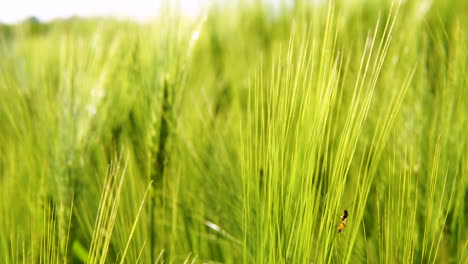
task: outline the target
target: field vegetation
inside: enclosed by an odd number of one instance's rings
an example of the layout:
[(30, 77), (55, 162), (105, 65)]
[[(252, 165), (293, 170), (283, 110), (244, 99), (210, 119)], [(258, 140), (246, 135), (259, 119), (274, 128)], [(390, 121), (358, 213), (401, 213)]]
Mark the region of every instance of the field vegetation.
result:
[[(468, 2), (464, 0), (433, 0), (395, 1), (383, 0), (285, 1), (274, 7), (267, 1), (214, 1), (196, 18), (183, 17), (175, 4), (168, 2), (155, 20), (143, 23), (108, 18), (70, 19), (43, 23), (30, 19), (15, 26), (0, 26), (0, 263), (375, 263), (468, 263), (468, 71)], [(337, 232), (344, 209), (349, 211), (345, 230)]]

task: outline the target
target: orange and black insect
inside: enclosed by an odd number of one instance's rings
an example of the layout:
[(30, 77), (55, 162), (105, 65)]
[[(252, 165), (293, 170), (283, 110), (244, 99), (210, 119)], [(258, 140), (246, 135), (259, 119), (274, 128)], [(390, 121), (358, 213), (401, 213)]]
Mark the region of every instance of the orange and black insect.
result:
[(341, 218), (341, 222), (338, 228), (338, 233), (342, 232), (346, 227), (347, 219), (348, 215), (348, 211), (346, 210), (344, 210), (344, 212), (342, 216), (339, 218)]

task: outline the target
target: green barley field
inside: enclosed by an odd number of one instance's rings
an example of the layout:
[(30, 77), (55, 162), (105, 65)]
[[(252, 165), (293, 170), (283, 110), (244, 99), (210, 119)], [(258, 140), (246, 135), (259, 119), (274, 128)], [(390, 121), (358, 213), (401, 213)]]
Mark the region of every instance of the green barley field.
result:
[[(160, 15), (150, 22), (97, 18), (73, 18), (43, 23), (33, 19), (0, 27), (0, 263), (222, 263), (285, 264), (308, 263), (468, 263), (468, 2), (464, 0), (385, 0), (283, 1), (274, 7), (267, 1), (213, 1), (195, 18), (181, 15), (178, 4), (166, 2)], [(345, 209), (349, 214), (341, 232), (337, 232)]]

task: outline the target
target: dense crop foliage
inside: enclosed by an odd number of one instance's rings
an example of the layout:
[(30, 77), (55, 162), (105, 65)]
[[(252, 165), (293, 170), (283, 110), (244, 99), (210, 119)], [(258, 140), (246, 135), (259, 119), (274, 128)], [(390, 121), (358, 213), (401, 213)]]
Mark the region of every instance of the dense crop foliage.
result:
[[(0, 231), (0, 263), (372, 263), (468, 263), (468, 232), (465, 225), (468, 211), (468, 4), (465, 0), (365, 1), (297, 1), (284, 1), (282, 7), (274, 9), (265, 1), (244, 1), (212, 4), (197, 19), (187, 19), (170, 6), (151, 24), (107, 19), (73, 19), (42, 24), (34, 20), (0, 30)], [(350, 211), (344, 231), (337, 233), (344, 209)]]

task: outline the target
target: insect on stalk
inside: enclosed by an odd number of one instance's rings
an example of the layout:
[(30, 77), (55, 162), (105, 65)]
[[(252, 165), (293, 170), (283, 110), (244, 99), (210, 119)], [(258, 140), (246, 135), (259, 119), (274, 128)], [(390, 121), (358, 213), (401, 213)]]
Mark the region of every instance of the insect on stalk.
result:
[(348, 212), (345, 208), (343, 215), (339, 217), (341, 218), (341, 222), (338, 227), (338, 233), (342, 232), (346, 227), (347, 219), (348, 215)]

